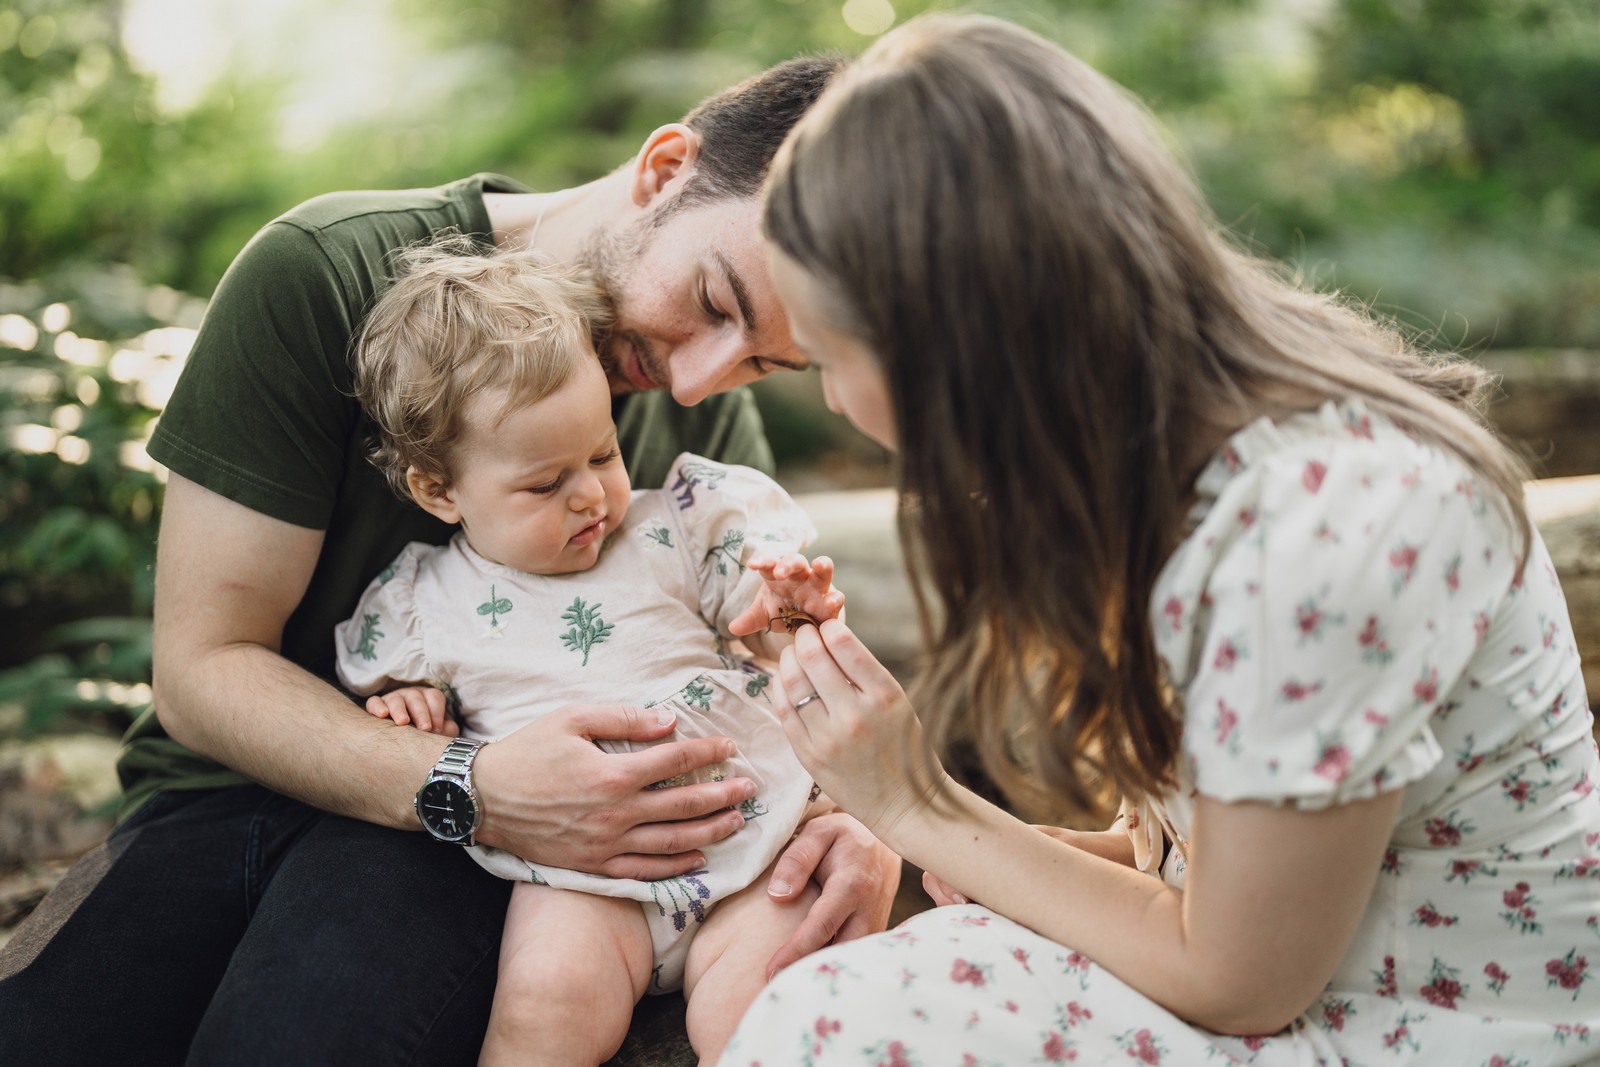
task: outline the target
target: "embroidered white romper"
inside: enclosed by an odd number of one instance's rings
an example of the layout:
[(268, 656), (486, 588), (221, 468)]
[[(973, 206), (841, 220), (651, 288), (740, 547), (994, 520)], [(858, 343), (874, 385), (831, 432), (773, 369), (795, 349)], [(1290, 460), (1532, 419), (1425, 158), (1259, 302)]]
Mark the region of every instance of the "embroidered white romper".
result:
[[(768, 668), (730, 653), (728, 623), (752, 604), (762, 580), (744, 560), (797, 550), (816, 536), (800, 507), (768, 477), (749, 468), (719, 464), (686, 453), (676, 459), (663, 489), (634, 491), (623, 525), (609, 534), (595, 566), (584, 572), (549, 576), (528, 574), (491, 562), (473, 550), (460, 533), (443, 547), (413, 543), (369, 585), (353, 617), (337, 629), (339, 677), (352, 693), (366, 695), (409, 683), (427, 683), (451, 693), (463, 710), (463, 735), (493, 741), (562, 706), (574, 704), (671, 704), (678, 718), (672, 739), (725, 734), (738, 744), (735, 757), (700, 772), (699, 781), (742, 776), (757, 782), (758, 793), (741, 807), (748, 823), (740, 832), (705, 849), (706, 868), (681, 877), (651, 882), (610, 878), (540, 865), (486, 845), (472, 848), (473, 858), (498, 875), (642, 902), (650, 925), (656, 953), (653, 993), (679, 988), (689, 941), (713, 904), (748, 885), (774, 860), (802, 820), (813, 783), (795, 758), (772, 709)], [(643, 747), (623, 741), (605, 745), (614, 751)]]

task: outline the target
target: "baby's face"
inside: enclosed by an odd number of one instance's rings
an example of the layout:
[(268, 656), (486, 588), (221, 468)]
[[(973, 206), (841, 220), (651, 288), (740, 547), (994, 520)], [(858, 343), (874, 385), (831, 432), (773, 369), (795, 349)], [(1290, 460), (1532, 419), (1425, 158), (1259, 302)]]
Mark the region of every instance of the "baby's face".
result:
[(505, 566), (536, 574), (560, 574), (585, 570), (596, 564), (604, 537), (621, 524), (629, 505), (630, 483), (618, 449), (606, 376), (597, 361), (585, 364), (562, 387), (540, 401), (517, 410), (496, 425), (495, 418), (505, 398), (494, 391), (477, 397), (468, 411), (467, 430), (451, 456), (456, 480), (449, 491), (469, 543), (482, 555)]

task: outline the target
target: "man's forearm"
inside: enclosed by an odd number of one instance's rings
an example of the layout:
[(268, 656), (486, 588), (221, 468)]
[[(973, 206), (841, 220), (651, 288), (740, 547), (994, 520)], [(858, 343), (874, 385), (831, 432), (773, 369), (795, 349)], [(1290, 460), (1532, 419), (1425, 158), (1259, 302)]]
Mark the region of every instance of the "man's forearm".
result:
[(323, 809), (391, 827), (418, 828), (411, 798), (449, 739), (390, 723), (366, 714), (339, 690), (258, 644), (235, 643), (200, 653), (173, 667), (157, 660), (156, 707), (163, 726), (175, 740), (260, 783)]

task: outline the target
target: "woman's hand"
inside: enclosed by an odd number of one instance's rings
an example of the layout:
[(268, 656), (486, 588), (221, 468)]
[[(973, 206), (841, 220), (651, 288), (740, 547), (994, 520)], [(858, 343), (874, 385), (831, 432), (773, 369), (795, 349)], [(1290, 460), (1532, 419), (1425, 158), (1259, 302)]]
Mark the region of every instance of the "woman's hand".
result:
[(903, 819), (924, 809), (946, 778), (899, 683), (842, 621), (829, 619), (817, 627), (802, 627), (780, 658), (779, 676), (783, 692), (777, 711), (796, 754), (830, 798), (893, 848), (892, 831)]
[(925, 892), (932, 900), (935, 906), (962, 905), (972, 903), (969, 899), (957, 891), (947, 883), (925, 870), (922, 876), (922, 886)]

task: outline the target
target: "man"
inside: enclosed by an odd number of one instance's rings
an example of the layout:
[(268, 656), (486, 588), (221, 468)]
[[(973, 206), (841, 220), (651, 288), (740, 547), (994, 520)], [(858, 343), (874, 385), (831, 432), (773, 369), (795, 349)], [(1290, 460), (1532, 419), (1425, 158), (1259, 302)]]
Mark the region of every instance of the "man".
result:
[[(158, 550), (153, 708), (131, 729), (121, 762), (126, 818), (108, 843), (80, 861), (0, 955), (0, 1062), (474, 1063), (489, 1008), (508, 884), (483, 873), (440, 825), (419, 825), (418, 788), (442, 774), (478, 821), (475, 838), (548, 864), (651, 880), (696, 870), (704, 847), (744, 825), (736, 810), (754, 786), (741, 779), (654, 790), (652, 784), (724, 758), (726, 738), (669, 741), (636, 753), (608, 755), (594, 739), (668, 739), (674, 725), (639, 707), (571, 707), (470, 754), (445, 753), (447, 739), (369, 717), (332, 684), (333, 626), (347, 616), (363, 586), (411, 539), (442, 543), (451, 530), (396, 499), (365, 458), (367, 430), (350, 390), (349, 348), (395, 249), (452, 229), (592, 266), (614, 296), (618, 326), (603, 344), (624, 453), (639, 483), (656, 484), (681, 448), (770, 468), (771, 457), (745, 384), (777, 368), (803, 369), (767, 277), (758, 227), (758, 185), (781, 139), (839, 66), (835, 60), (794, 60), (708, 100), (682, 122), (655, 130), (631, 163), (583, 187), (539, 195), (483, 174), (433, 190), (321, 196), (269, 225), (243, 250), (218, 287), (180, 385), (149, 446), (170, 471)], [(899, 863), (846, 815), (813, 820), (782, 857), (769, 892), (785, 900), (815, 877), (824, 891), (801, 930), (771, 961), (774, 971), (824, 943), (883, 928)]]

